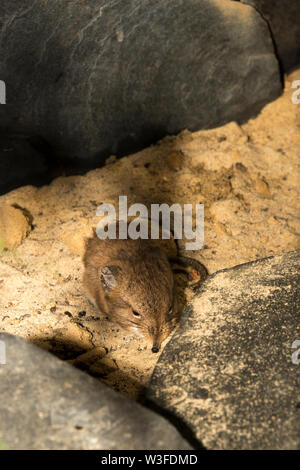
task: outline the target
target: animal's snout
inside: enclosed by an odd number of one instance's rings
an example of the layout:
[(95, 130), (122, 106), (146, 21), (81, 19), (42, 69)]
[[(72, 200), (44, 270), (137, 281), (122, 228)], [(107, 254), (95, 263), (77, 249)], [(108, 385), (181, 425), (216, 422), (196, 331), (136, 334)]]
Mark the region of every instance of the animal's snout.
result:
[(152, 350), (151, 348), (152, 353), (158, 353), (160, 349), (161, 345), (161, 332), (157, 329), (154, 333), (152, 337)]

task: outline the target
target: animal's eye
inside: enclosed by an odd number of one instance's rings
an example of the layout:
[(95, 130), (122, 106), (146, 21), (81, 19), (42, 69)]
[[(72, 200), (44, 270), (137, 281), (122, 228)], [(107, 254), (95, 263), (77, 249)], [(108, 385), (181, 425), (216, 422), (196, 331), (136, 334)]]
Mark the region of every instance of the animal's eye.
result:
[(133, 310), (133, 315), (137, 317), (141, 317), (141, 316), (138, 312), (134, 311)]
[(169, 321), (174, 317), (173, 308), (173, 304), (169, 309), (167, 315), (167, 321)]

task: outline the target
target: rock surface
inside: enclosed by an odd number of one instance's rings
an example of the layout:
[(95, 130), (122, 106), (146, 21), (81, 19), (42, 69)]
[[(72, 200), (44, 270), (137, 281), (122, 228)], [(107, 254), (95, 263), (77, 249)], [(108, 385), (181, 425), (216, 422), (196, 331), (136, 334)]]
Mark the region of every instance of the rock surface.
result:
[(74, 166), (78, 156), (87, 167), (101, 162), (111, 154), (122, 155), (141, 148), (168, 134), (174, 134), (186, 128), (193, 131), (218, 126), (232, 120), (239, 121), (247, 119), (280, 94), (281, 88), (278, 66), (268, 28), (264, 20), (252, 7), (228, 0), (207, 0), (200, 2), (189, 0), (125, 0), (118, 2), (83, 0), (67, 3), (54, 0), (47, 7), (33, 0), (2, 0), (0, 8), (1, 67), (0, 76), (7, 88), (7, 104), (0, 107), (0, 127), (27, 135), (40, 135), (57, 151), (72, 156)]
[(299, 278), (300, 250), (282, 255), (242, 265), (219, 272), (210, 277), (187, 307), (178, 330), (164, 350), (154, 371), (148, 393), (148, 399), (183, 421), (208, 449), (300, 449), (300, 365), (292, 360), (294, 342), (300, 339), (299, 310)]
[(272, 34), (276, 49), (277, 56), (281, 63), (282, 68), (285, 72), (289, 72), (291, 69), (300, 64), (300, 44), (299, 40), (300, 34), (300, 9), (299, 0), (241, 0), (242, 3), (250, 5), (256, 9), (268, 23)]
[(17, 337), (0, 333), (0, 340), (6, 344), (6, 365), (0, 365), (0, 446), (12, 449), (86, 449), (108, 450), (119, 449), (191, 449), (189, 445), (179, 434), (176, 429), (163, 418), (124, 397), (91, 377), (54, 357), (50, 354)]

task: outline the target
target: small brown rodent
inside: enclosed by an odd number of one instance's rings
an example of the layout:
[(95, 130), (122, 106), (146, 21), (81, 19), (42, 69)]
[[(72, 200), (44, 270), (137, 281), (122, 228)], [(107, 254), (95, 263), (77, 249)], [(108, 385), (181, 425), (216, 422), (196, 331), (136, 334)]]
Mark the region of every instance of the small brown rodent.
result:
[[(178, 322), (179, 313), (174, 292), (174, 281), (172, 268), (165, 252), (154, 244), (151, 240), (113, 239), (99, 239), (96, 234), (86, 241), (86, 249), (84, 257), (85, 272), (83, 280), (91, 301), (114, 322), (127, 330), (132, 331), (149, 339), (152, 345), (152, 352), (158, 352), (163, 341), (167, 338)], [(180, 264), (186, 265), (179, 260), (184, 260), (188, 258), (178, 258)], [(203, 270), (200, 278), (203, 282)]]

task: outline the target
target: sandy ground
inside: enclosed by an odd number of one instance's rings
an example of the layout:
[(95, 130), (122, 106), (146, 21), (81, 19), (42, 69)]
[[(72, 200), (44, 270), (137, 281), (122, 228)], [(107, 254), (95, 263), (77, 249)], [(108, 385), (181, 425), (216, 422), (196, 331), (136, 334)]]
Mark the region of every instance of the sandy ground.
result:
[[(0, 330), (24, 337), (91, 373), (115, 389), (135, 399), (141, 399), (159, 355), (151, 354), (151, 346), (139, 337), (131, 336), (99, 315), (98, 311), (87, 301), (81, 281), (83, 270), (82, 262), (83, 240), (99, 222), (95, 209), (102, 202), (117, 204), (119, 195), (128, 195), (128, 205), (134, 202), (153, 203), (205, 203), (205, 244), (203, 250), (185, 253), (183, 240), (179, 244), (179, 252), (203, 262), (210, 273), (245, 262), (299, 248), (299, 207), (300, 105), (291, 104), (291, 80), (300, 79), (300, 69), (287, 78), (284, 95), (264, 108), (258, 117), (241, 126), (234, 123), (212, 130), (193, 133), (186, 131), (175, 137), (168, 137), (143, 151), (117, 161), (111, 156), (105, 167), (91, 171), (83, 176), (61, 177), (41, 188), (25, 186), (0, 197), (0, 280)], [(191, 297), (191, 291), (187, 288), (182, 292), (183, 278), (177, 275), (178, 290), (182, 302)], [(175, 243), (164, 245), (171, 254), (176, 254)]]

